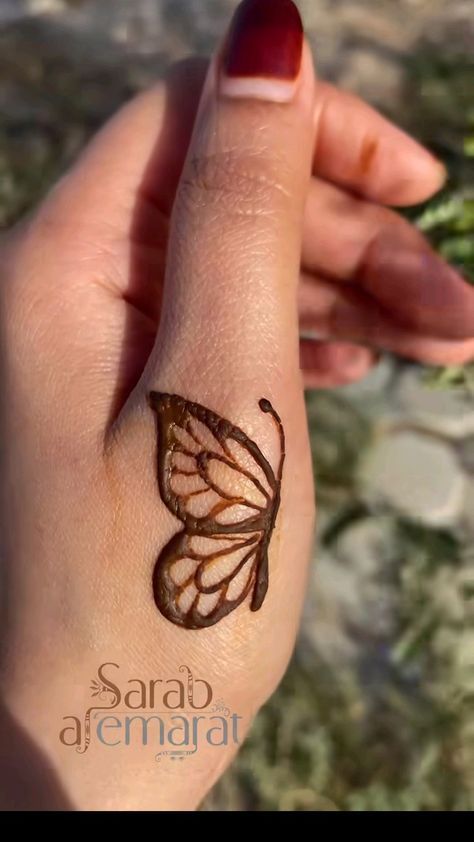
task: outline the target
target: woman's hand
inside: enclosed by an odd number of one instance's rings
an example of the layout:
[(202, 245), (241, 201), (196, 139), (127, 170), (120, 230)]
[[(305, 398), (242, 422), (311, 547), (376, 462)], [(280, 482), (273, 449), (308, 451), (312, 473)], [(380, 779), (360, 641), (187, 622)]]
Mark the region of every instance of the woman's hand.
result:
[[(474, 354), (474, 293), (456, 273), (435, 257), (422, 237), (385, 205), (406, 205), (426, 199), (443, 183), (443, 168), (417, 144), (355, 98), (315, 80), (310, 52), (302, 43), (297, 14), (290, 0), (246, 0), (225, 44), (211, 64), (201, 97), (205, 67), (190, 61), (173, 70), (167, 81), (129, 103), (101, 132), (35, 213), (5, 238), (2, 255), (1, 329), (4, 375), (2, 410), (2, 530), (7, 578), (3, 686), (8, 709), (58, 776), (71, 807), (101, 809), (185, 809), (195, 806), (230, 761), (238, 746), (202, 746), (178, 768), (156, 763), (142, 745), (93, 745), (82, 755), (58, 741), (63, 717), (86, 709), (89, 681), (103, 661), (118, 663), (122, 676), (173, 679), (185, 663), (242, 719), (240, 737), (285, 670), (298, 626), (312, 539), (314, 500), (300, 366), (308, 386), (351, 382), (367, 373), (381, 347), (432, 363), (463, 362)], [(280, 508), (269, 546), (269, 590), (259, 611), (249, 610), (255, 579), (246, 599), (219, 622), (196, 631), (180, 627), (157, 611), (151, 585), (156, 558), (186, 523), (171, 514), (157, 487), (155, 420), (149, 392), (173, 393), (215, 411), (253, 439), (277, 476), (281, 444), (271, 418), (258, 407), (261, 398), (269, 399), (281, 417), (287, 441)], [(245, 496), (237, 480), (230, 496)], [(325, 340), (299, 339), (299, 330)], [(235, 514), (235, 533), (244, 516)], [(267, 505), (277, 503), (273, 488)]]

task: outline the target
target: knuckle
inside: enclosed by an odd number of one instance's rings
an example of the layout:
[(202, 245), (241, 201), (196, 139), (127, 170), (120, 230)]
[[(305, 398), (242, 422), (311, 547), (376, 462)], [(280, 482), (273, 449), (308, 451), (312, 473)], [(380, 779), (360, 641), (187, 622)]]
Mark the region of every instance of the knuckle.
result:
[(278, 210), (287, 200), (289, 192), (284, 185), (284, 170), (274, 159), (263, 153), (253, 152), (242, 153), (235, 150), (224, 150), (217, 153), (193, 156), (188, 163), (181, 182), (179, 198), (186, 208), (199, 209), (216, 206), (225, 209), (226, 213), (253, 217)]

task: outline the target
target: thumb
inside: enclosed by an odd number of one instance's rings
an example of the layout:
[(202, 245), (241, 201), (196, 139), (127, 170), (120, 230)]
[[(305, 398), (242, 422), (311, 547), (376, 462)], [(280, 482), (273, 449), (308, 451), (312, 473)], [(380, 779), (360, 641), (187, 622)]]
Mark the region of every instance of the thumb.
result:
[[(262, 655), (266, 652), (265, 688), (269, 693), (287, 663), (299, 617), (312, 532), (313, 495), (298, 345), (297, 286), (299, 274), (303, 213), (310, 179), (314, 139), (314, 73), (299, 14), (291, 0), (245, 0), (237, 11), (224, 47), (211, 63), (172, 216), (162, 316), (156, 343), (143, 377), (119, 419), (137, 478), (137, 499), (143, 498), (143, 482), (150, 483), (151, 517), (156, 522), (156, 473), (150, 470), (155, 435), (150, 400), (158, 420), (158, 479), (161, 499), (170, 514), (169, 524), (163, 516), (156, 533), (157, 552), (162, 547), (155, 569), (155, 600), (164, 620), (160, 629), (169, 651), (177, 651), (176, 635), (184, 637), (187, 649), (201, 645), (206, 634), (217, 646), (219, 635), (236, 628), (245, 658), (260, 673)], [(170, 568), (181, 560), (190, 564), (179, 580), (170, 580)], [(281, 419), (286, 438), (286, 455), (279, 504), (283, 438), (277, 414)], [(271, 617), (280, 617), (277, 648)], [(176, 624), (201, 631), (190, 636), (176, 629)], [(216, 572), (214, 583), (205, 583), (211, 565)], [(190, 539), (202, 538), (200, 549), (190, 549)], [(172, 539), (163, 546), (164, 528)], [(240, 589), (234, 581), (241, 570)], [(241, 553), (230, 560), (230, 550)]]
[(175, 203), (170, 240), (163, 317), (154, 353), (147, 371), (147, 387), (159, 381), (201, 398), (221, 396), (223, 384), (230, 400), (238, 400), (243, 390), (248, 396), (279, 387), (284, 395), (298, 372), (296, 288), (299, 275), (303, 211), (310, 178), (314, 137), (314, 76), (310, 54), (304, 43), (300, 16), (291, 0), (246, 0), (237, 10), (225, 47), (212, 63)]

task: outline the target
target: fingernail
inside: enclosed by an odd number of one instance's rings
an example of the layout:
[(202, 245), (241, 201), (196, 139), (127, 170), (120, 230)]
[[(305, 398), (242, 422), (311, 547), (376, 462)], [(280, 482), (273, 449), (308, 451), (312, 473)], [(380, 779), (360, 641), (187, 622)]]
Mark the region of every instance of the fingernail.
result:
[(356, 375), (367, 370), (373, 364), (373, 358), (370, 351), (366, 348), (348, 344), (347, 346), (341, 345), (337, 347), (334, 360), (340, 370), (347, 375)]
[(291, 101), (295, 94), (302, 64), (303, 40), (303, 24), (298, 10), (292, 0), (244, 0), (235, 13), (227, 40), (222, 61), (221, 92), (225, 95), (236, 98), (253, 98), (282, 103)]

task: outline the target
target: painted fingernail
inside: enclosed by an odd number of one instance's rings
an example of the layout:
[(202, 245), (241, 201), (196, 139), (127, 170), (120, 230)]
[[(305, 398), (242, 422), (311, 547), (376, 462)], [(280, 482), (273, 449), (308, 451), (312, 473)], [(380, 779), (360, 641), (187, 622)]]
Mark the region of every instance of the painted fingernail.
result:
[(303, 24), (298, 10), (292, 0), (244, 0), (235, 13), (227, 40), (222, 62), (221, 92), (225, 95), (236, 98), (253, 98), (282, 103), (291, 101), (295, 94), (302, 64), (303, 40)]

